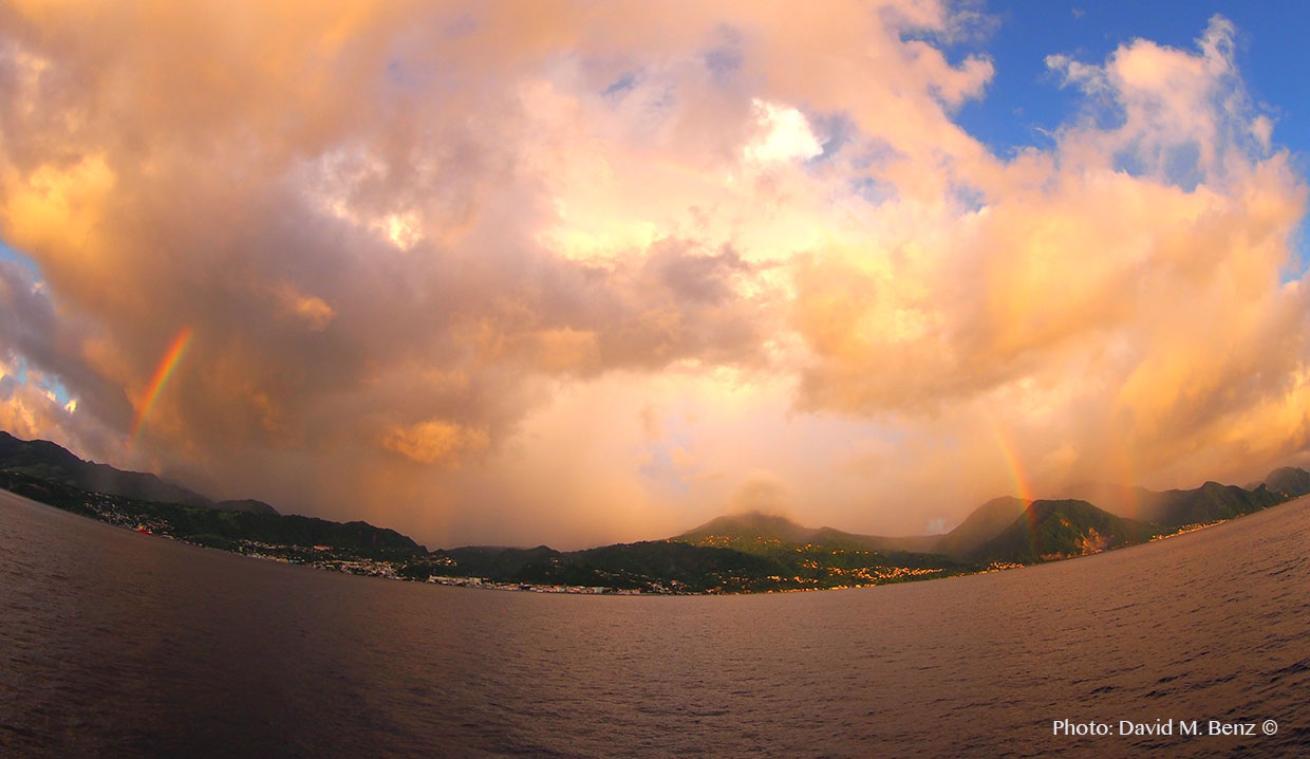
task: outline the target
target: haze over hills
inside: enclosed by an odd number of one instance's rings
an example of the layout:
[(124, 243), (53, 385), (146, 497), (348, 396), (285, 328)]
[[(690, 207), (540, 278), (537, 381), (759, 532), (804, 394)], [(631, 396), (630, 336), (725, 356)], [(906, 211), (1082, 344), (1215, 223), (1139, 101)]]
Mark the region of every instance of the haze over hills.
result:
[(120, 470), (108, 465), (85, 461), (55, 443), (42, 440), (24, 441), (0, 430), (0, 470), (25, 474), (41, 479), (64, 483), (83, 490), (142, 500), (202, 507), (227, 511), (245, 511), (253, 513), (277, 514), (276, 510), (269, 504), (252, 499), (215, 501), (184, 487), (166, 481), (153, 474)]
[(1282, 467), (1272, 471), (1266, 478), (1263, 483), (1269, 490), (1282, 497), (1288, 499), (1310, 494), (1310, 471), (1294, 467)]
[(1092, 554), (1145, 542), (1164, 531), (1159, 527), (1113, 515), (1085, 501), (1077, 500), (1040, 500), (1030, 503), (1020, 516), (997, 535), (971, 551), (970, 555), (986, 561), (1026, 564)]
[(1140, 511), (1140, 519), (1168, 526), (1178, 526), (1232, 518), (1262, 509), (1285, 500), (1272, 492), (1262, 483), (1253, 490), (1247, 490), (1235, 485), (1224, 485), (1211, 481), (1196, 489), (1164, 491), (1147, 500)]
[(863, 550), (904, 562), (908, 557), (923, 565), (925, 556), (935, 556), (962, 563), (1030, 563), (1078, 556), (1147, 541), (1165, 529), (1117, 516), (1081, 500), (1038, 500), (1029, 503), (1017, 498), (1002, 497), (983, 503), (957, 527), (946, 534), (889, 538), (857, 535), (828, 528), (807, 528), (780, 516), (752, 512), (723, 516), (671, 539), (701, 546), (725, 547), (762, 555), (795, 552), (835, 553)]
[(426, 549), (407, 536), (392, 530), (373, 526), (361, 521), (342, 523), (311, 517), (262, 512), (223, 510), (207, 507), (145, 500), (85, 490), (61, 481), (44, 479), (19, 471), (0, 469), (0, 487), (30, 499), (137, 531), (173, 537), (213, 548), (285, 558), (280, 547), (294, 547), (300, 551), (313, 551), (325, 558), (343, 558), (417, 555), (426, 553)]
[(858, 547), (874, 551), (941, 555), (960, 562), (1030, 563), (1087, 554), (1140, 543), (1187, 526), (1235, 518), (1310, 493), (1310, 471), (1285, 466), (1271, 472), (1265, 481), (1247, 488), (1208, 482), (1195, 489), (1159, 491), (1138, 487), (1107, 485), (1084, 485), (1070, 489), (1089, 496), (1028, 502), (1009, 496), (987, 500), (947, 534), (894, 537), (859, 535), (830, 528), (806, 528), (781, 516), (752, 513), (725, 515), (671, 539), (695, 544), (728, 547), (748, 552), (766, 553), (782, 546), (815, 545), (831, 549)]
[(876, 551), (931, 552), (938, 538), (934, 536), (887, 537), (851, 533), (829, 527), (809, 528), (800, 525), (783, 516), (756, 511), (750, 511), (721, 516), (671, 539), (681, 542), (729, 547), (747, 552), (754, 552), (773, 544), (801, 544), (810, 543), (858, 548)]
[(283, 515), (264, 502), (251, 499), (216, 501), (147, 473), (126, 471), (84, 460), (50, 441), (23, 441), (0, 430), (0, 487), (44, 503), (112, 523), (175, 537), (204, 545), (229, 550), (255, 546), (294, 546), (321, 554), (321, 558), (344, 558), (412, 555), (426, 553), (426, 548), (398, 532), (359, 521), (344, 523), (296, 515)]
[(1109, 509), (1087, 499), (1044, 499), (1030, 502), (1006, 496), (985, 502), (946, 534), (892, 537), (856, 534), (829, 527), (806, 527), (780, 515), (752, 512), (724, 515), (672, 538), (562, 552), (551, 548), (473, 547), (428, 550), (403, 534), (361, 522), (339, 523), (309, 517), (281, 515), (260, 501), (215, 501), (154, 476), (83, 461), (53, 442), (20, 440), (0, 431), (0, 486), (55, 506), (116, 524), (217, 548), (344, 571), (460, 584), (481, 583), (663, 592), (748, 592), (861, 586), (953, 575), (1080, 556), (1140, 543), (1196, 525), (1238, 517), (1310, 492), (1310, 471), (1290, 467), (1274, 470), (1263, 482), (1248, 488), (1209, 482), (1195, 489), (1162, 491), (1112, 486), (1089, 486)]
[(1088, 501), (1120, 516), (1170, 527), (1234, 518), (1310, 492), (1310, 471), (1286, 467), (1272, 471), (1265, 481), (1245, 488), (1210, 481), (1197, 488), (1184, 490), (1153, 491), (1145, 488), (1102, 484), (1087, 484), (1070, 488), (1070, 497)]
[(931, 550), (950, 556), (962, 558), (974, 555), (979, 548), (1015, 522), (1028, 506), (1027, 502), (1015, 497), (1003, 496), (989, 501), (978, 507), (955, 528), (944, 535), (938, 537), (932, 546)]

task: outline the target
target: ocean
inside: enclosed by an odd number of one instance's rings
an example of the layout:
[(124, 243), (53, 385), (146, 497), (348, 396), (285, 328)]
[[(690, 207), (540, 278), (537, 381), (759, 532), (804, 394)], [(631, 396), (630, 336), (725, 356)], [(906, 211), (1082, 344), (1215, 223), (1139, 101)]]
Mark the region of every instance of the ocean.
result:
[[(441, 587), (356, 577), (266, 562), (133, 533), (0, 492), (0, 755), (29, 756), (964, 756), (1125, 755), (1156, 748), (1171, 756), (1305, 754), (1310, 751), (1310, 498), (1295, 501), (1225, 524), (1153, 544), (1013, 571), (857, 590), (751, 596), (649, 597), (554, 595)], [(1173, 735), (1120, 735), (1121, 723), (1170, 726)], [(1179, 734), (1179, 721), (1196, 724), (1200, 735)], [(1213, 722), (1228, 730), (1239, 734), (1210, 735)]]

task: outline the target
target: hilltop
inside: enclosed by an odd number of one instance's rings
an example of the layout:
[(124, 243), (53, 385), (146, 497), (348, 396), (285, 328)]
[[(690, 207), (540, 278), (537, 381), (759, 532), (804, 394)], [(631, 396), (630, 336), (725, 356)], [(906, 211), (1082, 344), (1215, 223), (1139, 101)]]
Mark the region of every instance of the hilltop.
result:
[(1119, 517), (1082, 500), (1038, 500), (1028, 504), (1019, 517), (997, 535), (973, 550), (971, 554), (981, 560), (1025, 564), (1083, 556), (1145, 542), (1164, 531), (1159, 527)]
[(975, 555), (983, 545), (1002, 533), (1007, 528), (1014, 524), (1028, 506), (1028, 502), (1018, 498), (1005, 496), (990, 500), (978, 507), (958, 526), (946, 534), (938, 537), (933, 544), (932, 550), (954, 557), (963, 558)]
[(851, 533), (829, 527), (810, 528), (802, 526), (783, 516), (755, 511), (750, 511), (721, 516), (670, 539), (700, 545), (712, 545), (755, 553), (766, 552), (776, 545), (809, 543), (879, 551), (908, 552), (930, 552), (937, 539), (933, 536), (886, 537)]
[(1162, 527), (1116, 516), (1082, 500), (1041, 500), (1030, 502), (1011, 497), (997, 497), (978, 506), (960, 525), (946, 534), (897, 537), (892, 538), (849, 533), (827, 527), (807, 528), (784, 517), (753, 512), (722, 516), (670, 539), (701, 546), (721, 547), (766, 556), (793, 553), (832, 555), (860, 554), (917, 566), (953, 566), (962, 564), (1027, 563), (1079, 556), (1141, 542), (1165, 531)]

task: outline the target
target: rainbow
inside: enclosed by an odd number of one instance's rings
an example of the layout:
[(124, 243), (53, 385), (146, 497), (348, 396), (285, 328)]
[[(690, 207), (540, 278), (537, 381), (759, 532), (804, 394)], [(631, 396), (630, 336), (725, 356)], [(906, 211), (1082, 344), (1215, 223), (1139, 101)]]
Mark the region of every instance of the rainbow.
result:
[[(1012, 479), (1019, 498), (1029, 505), (1037, 499), (1026, 475), (1019, 457), (1014, 446), (1004, 433), (1000, 426), (992, 424), (993, 433)], [(1035, 514), (1025, 508), (1025, 517), (1027, 521), (1028, 534), (1029, 540), (1033, 541), (1036, 533)]]
[(131, 437), (134, 441), (141, 430), (144, 421), (162, 390), (179, 363), (192, 338), (192, 328), (186, 325), (175, 336), (158, 365), (149, 383), (137, 410), (137, 414), (132, 429)]
[(1125, 483), (1125, 489), (1126, 503), (1122, 506), (1135, 518), (1140, 518), (1141, 505), (1136, 485), (1136, 479), (1133, 454), (1127, 444), (1119, 450), (1123, 460), (1121, 480)]
[(1029, 502), (1036, 500), (1013, 444), (1008, 439), (998, 426), (993, 432), (1020, 499)]

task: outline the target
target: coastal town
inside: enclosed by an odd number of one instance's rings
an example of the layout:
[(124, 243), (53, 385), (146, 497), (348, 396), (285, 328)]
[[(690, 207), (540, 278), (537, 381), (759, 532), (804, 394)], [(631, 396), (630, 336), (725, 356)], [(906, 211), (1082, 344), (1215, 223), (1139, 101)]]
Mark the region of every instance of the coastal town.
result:
[[(402, 581), (414, 581), (443, 586), (501, 591), (591, 595), (712, 595), (742, 591), (720, 586), (694, 590), (677, 581), (651, 581), (637, 587), (505, 581), (478, 576), (414, 572), (414, 559), (379, 558), (364, 556), (355, 551), (322, 544), (307, 546), (252, 540), (218, 541), (212, 536), (178, 536), (170, 520), (162, 518), (144, 518), (124, 507), (123, 499), (97, 494), (83, 503), (87, 512), (106, 523), (144, 535), (184, 542), (201, 547), (228, 551), (250, 558), (359, 576)], [(769, 575), (761, 579), (774, 586), (754, 592), (797, 592), (859, 588), (918, 579), (928, 579), (942, 574), (942, 569), (889, 566), (848, 568), (826, 567), (827, 574), (841, 580), (822, 582), (816, 577)], [(448, 556), (432, 554), (422, 560), (425, 567), (456, 570), (456, 561)], [(820, 569), (811, 559), (804, 562), (807, 569)]]
[[(976, 566), (951, 568), (888, 564), (875, 552), (810, 544), (789, 545), (775, 539), (755, 540), (772, 555), (792, 556), (799, 574), (766, 574), (744, 584), (740, 578), (727, 577), (721, 582), (695, 587), (675, 579), (643, 578), (625, 585), (527, 581), (481, 576), (444, 550), (396, 555), (370, 555), (370, 551), (324, 543), (306, 545), (248, 538), (229, 539), (210, 534), (180, 534), (176, 518), (169, 518), (169, 510), (151, 514), (140, 502), (109, 494), (84, 492), (73, 510), (120, 528), (146, 536), (183, 542), (202, 547), (236, 553), (249, 558), (373, 578), (494, 591), (586, 595), (712, 595), (748, 592), (784, 593), (863, 588), (940, 577), (1005, 571), (1026, 566), (1019, 562), (995, 561)], [(1154, 537), (1155, 542), (1221, 524), (1225, 519), (1185, 525)], [(703, 541), (723, 551), (742, 547), (742, 541), (727, 536), (710, 535)]]
[[(1008, 510), (986, 532), (970, 537), (963, 525), (948, 535), (882, 539), (824, 528), (812, 530), (780, 517), (749, 513), (721, 517), (675, 537), (561, 552), (543, 545), (532, 548), (472, 546), (430, 550), (397, 531), (358, 521), (344, 523), (276, 511), (270, 505), (250, 501), (214, 502), (140, 474), (110, 470), (116, 480), (50, 443), (27, 443), (9, 438), (10, 465), (0, 468), (0, 488), (146, 536), (170, 539), (268, 561), (368, 577), (486, 590), (591, 595), (701, 595), (794, 592), (865, 587), (1009, 570), (1039, 562), (1061, 560), (1191, 533), (1299, 495), (1310, 487), (1310, 472), (1288, 468), (1272, 472), (1266, 483), (1246, 488), (1208, 483), (1195, 490), (1155, 494), (1159, 521), (1149, 523), (1118, 518), (1084, 501), (999, 499), (980, 506), (976, 515), (998, 505)], [(133, 486), (133, 482), (166, 489), (186, 502), (167, 502)], [(962, 535), (973, 542), (962, 548), (954, 541)]]

